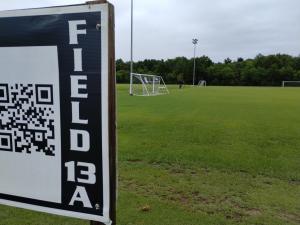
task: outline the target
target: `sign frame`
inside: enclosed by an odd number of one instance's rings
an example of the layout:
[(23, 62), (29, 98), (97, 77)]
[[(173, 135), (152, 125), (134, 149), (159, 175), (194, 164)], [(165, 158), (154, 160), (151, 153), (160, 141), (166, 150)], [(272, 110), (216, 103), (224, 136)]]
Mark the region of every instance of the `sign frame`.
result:
[(76, 5), (31, 9), (4, 11), (0, 13), (0, 19), (5, 18), (29, 16), (58, 15), (77, 13), (99, 13), (101, 16), (101, 24), (100, 24), (102, 33), (101, 38), (101, 79), (102, 119), (102, 163), (101, 161), (103, 177), (103, 216), (89, 214), (47, 207), (3, 199), (0, 199), (0, 204), (21, 208), (47, 213), (64, 216), (100, 222), (106, 224), (115, 224), (116, 220), (116, 190), (117, 185), (116, 162), (116, 154), (117, 149), (116, 144), (116, 89), (115, 66), (115, 43), (114, 20), (114, 8), (112, 4), (103, 2), (105, 3), (91, 3)]

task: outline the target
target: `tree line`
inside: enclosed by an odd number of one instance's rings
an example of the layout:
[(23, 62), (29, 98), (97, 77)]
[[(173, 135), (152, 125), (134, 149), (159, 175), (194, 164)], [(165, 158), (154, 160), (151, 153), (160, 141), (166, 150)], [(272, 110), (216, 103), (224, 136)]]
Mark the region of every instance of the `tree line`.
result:
[[(196, 65), (195, 82), (197, 83), (201, 80), (206, 80), (209, 85), (251, 86), (280, 86), (283, 80), (296, 80), (300, 81), (300, 56), (296, 57), (284, 54), (270, 55), (266, 56), (259, 54), (253, 59), (247, 59), (239, 58), (236, 60), (226, 59), (221, 63), (214, 63), (209, 57), (205, 56), (196, 58)], [(177, 57), (173, 59), (161, 60), (148, 59), (134, 63), (134, 73), (161, 75), (167, 84), (175, 84), (183, 80), (185, 84), (192, 84), (194, 59), (189, 59), (185, 57)], [(129, 83), (130, 62), (125, 62), (121, 59), (116, 60), (117, 80), (118, 83)]]

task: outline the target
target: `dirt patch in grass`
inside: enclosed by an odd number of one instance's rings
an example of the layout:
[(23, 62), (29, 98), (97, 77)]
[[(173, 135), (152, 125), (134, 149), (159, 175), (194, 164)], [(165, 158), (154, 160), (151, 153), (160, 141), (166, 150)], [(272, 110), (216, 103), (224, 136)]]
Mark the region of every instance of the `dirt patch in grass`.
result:
[(262, 215), (262, 213), (260, 209), (254, 209), (256, 208), (250, 209), (251, 208), (247, 209), (246, 210), (246, 214), (250, 216), (258, 216)]
[(281, 213), (280, 216), (280, 218), (284, 218), (283, 219), (289, 222), (294, 222), (292, 223), (300, 224), (300, 216), (299, 214), (284, 212), (286, 213)]

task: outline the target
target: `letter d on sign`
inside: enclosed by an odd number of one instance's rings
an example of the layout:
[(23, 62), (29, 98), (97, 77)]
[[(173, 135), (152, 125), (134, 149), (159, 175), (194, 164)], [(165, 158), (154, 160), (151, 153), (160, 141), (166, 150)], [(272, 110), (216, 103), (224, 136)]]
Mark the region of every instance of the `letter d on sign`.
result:
[(70, 132), (71, 148), (71, 150), (75, 151), (86, 152), (88, 152), (90, 149), (90, 136), (88, 132), (83, 130), (72, 130), (71, 128)]

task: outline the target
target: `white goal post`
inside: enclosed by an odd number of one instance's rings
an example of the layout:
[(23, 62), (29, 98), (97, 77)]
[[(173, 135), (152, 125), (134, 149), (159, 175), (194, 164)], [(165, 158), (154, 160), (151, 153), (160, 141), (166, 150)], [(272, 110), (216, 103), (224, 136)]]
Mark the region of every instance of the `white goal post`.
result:
[(157, 75), (139, 74), (135, 73), (131, 73), (130, 82), (130, 95), (141, 96), (154, 96), (158, 95), (169, 94), (169, 91), (162, 77)]
[(197, 86), (200, 87), (206, 87), (207, 86), (207, 82), (205, 80), (201, 80), (199, 81)]
[(290, 87), (299, 87), (300, 85), (300, 81), (282, 81), (282, 87), (289, 87), (289, 86), (286, 85), (291, 84), (298, 84), (298, 86), (292, 85)]

